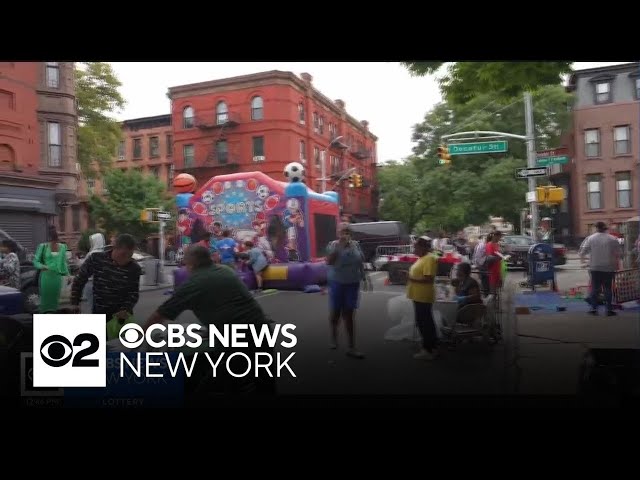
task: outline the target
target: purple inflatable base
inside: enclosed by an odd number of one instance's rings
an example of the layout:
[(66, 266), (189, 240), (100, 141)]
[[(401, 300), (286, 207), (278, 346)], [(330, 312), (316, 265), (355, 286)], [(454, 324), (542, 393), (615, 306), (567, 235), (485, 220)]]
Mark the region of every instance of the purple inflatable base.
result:
[[(327, 283), (327, 264), (320, 262), (307, 262), (293, 263), (274, 264), (273, 267), (287, 267), (287, 280), (265, 280), (262, 288), (284, 290), (304, 290), (307, 285), (323, 285)], [(243, 265), (241, 269), (237, 272), (240, 278), (249, 290), (253, 290), (257, 288), (255, 277), (252, 271), (247, 267)], [(177, 269), (173, 272), (174, 280), (174, 288), (177, 288), (187, 280), (188, 274), (187, 270), (183, 267)]]

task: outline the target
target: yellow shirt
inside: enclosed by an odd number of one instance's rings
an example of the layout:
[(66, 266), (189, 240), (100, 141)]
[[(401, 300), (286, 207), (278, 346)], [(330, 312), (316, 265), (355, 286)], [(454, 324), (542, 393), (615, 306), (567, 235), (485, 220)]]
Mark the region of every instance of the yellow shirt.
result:
[[(433, 283), (419, 283), (408, 280), (406, 292), (407, 298), (417, 302), (426, 303), (433, 303), (435, 298), (435, 291)], [(436, 276), (438, 258), (430, 254), (418, 259), (412, 266), (409, 271), (409, 279), (413, 278), (422, 279), (426, 276)]]

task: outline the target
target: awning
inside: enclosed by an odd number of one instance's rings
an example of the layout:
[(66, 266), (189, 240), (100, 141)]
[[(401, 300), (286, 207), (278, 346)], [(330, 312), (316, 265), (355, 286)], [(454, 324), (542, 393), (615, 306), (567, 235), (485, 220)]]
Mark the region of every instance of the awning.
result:
[(640, 222), (640, 216), (637, 216), (630, 218), (625, 221), (627, 222)]
[(26, 199), (18, 198), (0, 197), (0, 209), (16, 210), (27, 211), (38, 211), (38, 212), (43, 210), (43, 204), (38, 200)]

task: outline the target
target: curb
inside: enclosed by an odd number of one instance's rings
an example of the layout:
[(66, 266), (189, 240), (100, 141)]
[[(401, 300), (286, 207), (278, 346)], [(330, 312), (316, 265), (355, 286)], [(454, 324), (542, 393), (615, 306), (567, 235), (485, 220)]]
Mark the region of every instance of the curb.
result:
[(142, 287), (140, 289), (141, 294), (143, 292), (160, 290), (173, 287), (173, 284), (163, 284), (159, 285), (154, 285)]

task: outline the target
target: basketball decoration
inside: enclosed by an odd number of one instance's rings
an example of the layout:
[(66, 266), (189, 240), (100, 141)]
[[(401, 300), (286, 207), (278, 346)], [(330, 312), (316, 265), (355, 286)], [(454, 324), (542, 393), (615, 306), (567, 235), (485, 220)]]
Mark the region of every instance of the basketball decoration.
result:
[(173, 182), (173, 186), (176, 193), (190, 193), (195, 191), (197, 183), (195, 178), (191, 175), (186, 173), (181, 173), (174, 178)]
[(270, 210), (274, 209), (278, 204), (280, 198), (276, 195), (272, 195), (266, 199), (264, 206), (265, 206), (265, 209)]
[(208, 212), (207, 208), (204, 203), (199, 202), (195, 202), (193, 205), (192, 210), (195, 214), (202, 216), (204, 216), (208, 214)]
[(252, 178), (248, 180), (246, 184), (246, 189), (249, 191), (255, 191), (258, 187), (258, 182), (256, 179)]
[(212, 190), (215, 195), (219, 195), (223, 193), (224, 190), (223, 185), (221, 182), (217, 182), (213, 184), (212, 189)]

